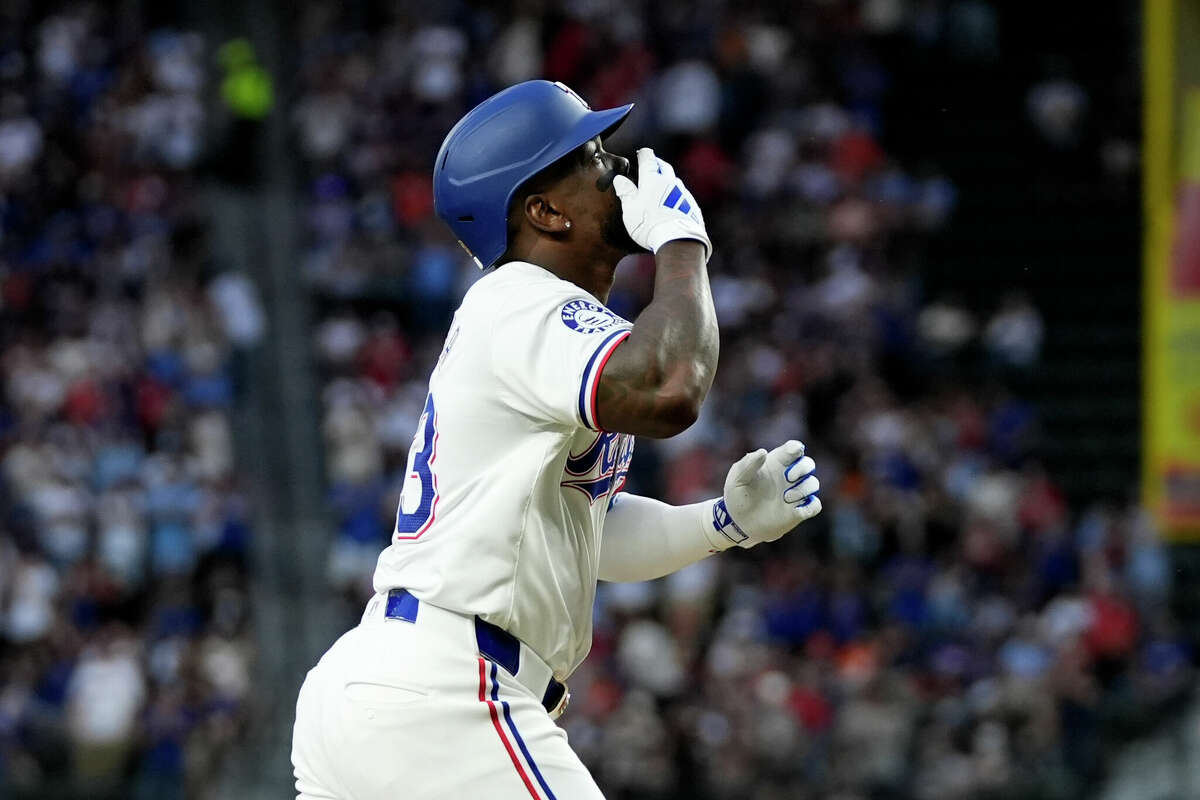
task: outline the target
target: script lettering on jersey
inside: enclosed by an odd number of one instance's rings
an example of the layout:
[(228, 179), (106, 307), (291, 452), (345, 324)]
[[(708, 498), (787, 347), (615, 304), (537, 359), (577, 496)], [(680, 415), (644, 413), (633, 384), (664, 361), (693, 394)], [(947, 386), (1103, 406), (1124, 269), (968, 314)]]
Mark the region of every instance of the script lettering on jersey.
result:
[(634, 448), (634, 436), (612, 432), (601, 432), (587, 449), (578, 455), (569, 455), (565, 468), (563, 486), (577, 489), (587, 495), (591, 504), (610, 494), (615, 494), (623, 488)]
[(455, 320), (451, 330), (447, 336), (437, 362), (433, 371), (437, 372), (441, 367), (454, 346), (459, 335), (460, 327)]

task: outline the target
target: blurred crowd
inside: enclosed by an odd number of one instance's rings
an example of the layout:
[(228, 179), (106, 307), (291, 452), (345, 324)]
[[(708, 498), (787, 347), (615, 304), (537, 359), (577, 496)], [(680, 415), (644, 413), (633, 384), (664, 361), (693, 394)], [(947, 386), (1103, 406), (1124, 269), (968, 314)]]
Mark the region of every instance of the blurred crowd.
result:
[[(655, 583), (600, 586), (593, 653), (571, 682), (574, 701), (561, 723), (610, 798), (882, 798), (1077, 797), (1099, 776), (1110, 744), (1153, 719), (1190, 684), (1192, 659), (1167, 614), (1168, 562), (1147, 515), (1124, 497), (1074, 509), (1038, 462), (1039, 426), (1034, 408), (1010, 389), (1011, 378), (1038, 367), (1045, 331), (1039, 309), (1019, 291), (974, 309), (954, 297), (927, 297), (920, 276), (922, 250), (953, 218), (958, 189), (936, 170), (936, 153), (916, 169), (890, 156), (885, 145), (892, 73), (887, 59), (916, 52), (988, 63), (998, 47), (994, 8), (983, 1), (833, 0), (792, 4), (580, 2), (517, 4), (514, 16), (486, 4), (390, 14), (385, 7), (310, 2), (300, 17), (299, 90), (289, 113), (305, 169), (306, 235), (303, 270), (319, 312), (313, 344), (323, 377), (323, 429), (330, 504), (337, 521), (328, 575), (354, 617), (369, 589), (375, 558), (391, 532), (408, 447), (450, 313), (477, 273), (431, 212), (430, 165), (444, 134), (467, 109), (500, 88), (535, 76), (564, 81), (598, 109), (635, 100), (639, 106), (608, 146), (619, 151), (649, 144), (675, 165), (703, 207), (717, 249), (709, 268), (723, 340), (719, 373), (698, 425), (674, 440), (639, 440), (627, 490), (682, 504), (718, 494), (728, 465), (746, 451), (796, 437), (806, 441), (821, 470), (825, 512), (800, 532), (767, 548), (721, 555)], [(1060, 79), (1030, 89), (1029, 119), (1048, 140), (1067, 148), (1087, 103), (1080, 86)], [(652, 295), (653, 261), (631, 256), (619, 270), (609, 305), (631, 320)]]
[[(573, 704), (561, 723), (610, 798), (940, 798), (1084, 796), (1115, 741), (1147, 727), (1191, 684), (1193, 659), (1168, 615), (1169, 563), (1146, 514), (1124, 497), (1074, 507), (1040, 463), (1037, 409), (1016, 390), (1039, 367), (1046, 328), (1034, 299), (1016, 290), (983, 306), (925, 288), (922, 253), (953, 220), (961, 189), (938, 170), (936, 152), (908, 161), (888, 152), (897, 60), (909, 55), (996, 64), (999, 26), (987, 0), (807, 0), (795, 3), (602, 0), (404, 4), (318, 0), (298, 7), (286, 115), (301, 173), (302, 274), (317, 312), (312, 345), (321, 380), (321, 423), (333, 531), (327, 575), (354, 623), (393, 523), (408, 448), (451, 312), (478, 273), (432, 212), (430, 165), (445, 133), (465, 111), (503, 86), (538, 76), (566, 82), (598, 109), (635, 100), (639, 105), (609, 147), (627, 153), (647, 143), (675, 165), (703, 208), (717, 249), (709, 269), (722, 332), (722, 366), (700, 422), (680, 438), (638, 442), (627, 490), (681, 504), (718, 494), (728, 465), (746, 451), (799, 436), (819, 462), (826, 512), (781, 543), (710, 559), (660, 582), (600, 586), (593, 653), (571, 682)], [(251, 513), (236, 462), (234, 423), (246, 354), (264, 333), (253, 284), (214, 262), (204, 201), (207, 175), (252, 188), (262, 176), (250, 141), (274, 106), (272, 81), (242, 39), (218, 49), (195, 33), (145, 29), (103, 3), (13, 4), (0, 11), (0, 755), (0, 798), (211, 797), (222, 758), (244, 735), (254, 660), (248, 594)], [(1029, 86), (1023, 111), (1042, 139), (1065, 152), (1078, 145), (1091, 106), (1085, 86), (1057, 68)], [(653, 259), (632, 256), (620, 269), (609, 305), (631, 320), (652, 296)], [(1105, 149), (1106, 169), (1135, 169), (1132, 145)], [(210, 113), (219, 99), (233, 117), (222, 138)]]
[(206, 136), (204, 108), (211, 56), (198, 34), (161, 30), (148, 33), (99, 4), (75, 4), (57, 12), (11, 3), (4, 8), (0, 53), (0, 616), (0, 797), (205, 798), (220, 759), (243, 729), (254, 650), (249, 632), (246, 566), (251, 518), (235, 465), (231, 417), (238, 389), (232, 367), (236, 349), (252, 345), (262, 318), (246, 279), (214, 270), (197, 183)]

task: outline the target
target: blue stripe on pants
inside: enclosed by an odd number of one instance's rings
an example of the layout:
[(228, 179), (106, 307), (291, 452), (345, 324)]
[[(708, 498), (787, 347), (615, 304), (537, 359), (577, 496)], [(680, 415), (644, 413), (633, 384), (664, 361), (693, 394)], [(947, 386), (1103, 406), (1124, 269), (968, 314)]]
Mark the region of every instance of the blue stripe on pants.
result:
[[(506, 723), (517, 742), (518, 746), (532, 770), (538, 782), (550, 800), (557, 800), (541, 773), (516, 727), (511, 716), (509, 705), (506, 701), (500, 701)], [(492, 693), (492, 700), (498, 700), (497, 665), (493, 662), (491, 667)]]

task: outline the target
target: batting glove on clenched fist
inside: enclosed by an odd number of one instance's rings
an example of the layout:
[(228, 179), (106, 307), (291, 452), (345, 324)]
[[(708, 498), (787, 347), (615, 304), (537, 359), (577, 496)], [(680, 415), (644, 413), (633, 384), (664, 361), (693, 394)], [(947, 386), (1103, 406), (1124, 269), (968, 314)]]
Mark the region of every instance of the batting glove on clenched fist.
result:
[(621, 203), (623, 220), (630, 237), (639, 245), (655, 253), (667, 242), (680, 239), (689, 239), (701, 241), (706, 247), (705, 260), (711, 256), (712, 248), (700, 209), (692, 195), (678, 178), (670, 164), (656, 157), (650, 147), (637, 150), (638, 179), (636, 184), (624, 175), (614, 177), (613, 187)]
[(723, 497), (714, 503), (712, 531), (708, 538), (716, 550), (726, 549), (734, 545), (749, 548), (761, 542), (775, 541), (804, 521), (816, 516), (823, 508), (818, 493), (821, 484), (815, 474), (815, 462), (805, 454), (804, 444), (791, 440), (769, 452), (763, 449), (747, 454), (730, 468), (725, 483)]

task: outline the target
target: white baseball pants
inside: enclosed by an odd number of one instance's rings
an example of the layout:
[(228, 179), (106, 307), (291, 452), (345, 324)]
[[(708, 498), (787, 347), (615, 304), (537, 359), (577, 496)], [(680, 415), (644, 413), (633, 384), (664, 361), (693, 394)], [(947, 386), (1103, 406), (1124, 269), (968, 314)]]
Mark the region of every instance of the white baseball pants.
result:
[(593, 778), (568, 744), (566, 733), (556, 726), (536, 696), (503, 669), (477, 654), (474, 619), (422, 603), (415, 622), (386, 618), (378, 595), (359, 626), (343, 635), (308, 674), (300, 690), (293, 734), (292, 759), (299, 800), (457, 800), (475, 797), (504, 800), (603, 800)]

